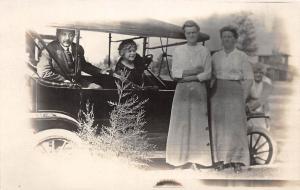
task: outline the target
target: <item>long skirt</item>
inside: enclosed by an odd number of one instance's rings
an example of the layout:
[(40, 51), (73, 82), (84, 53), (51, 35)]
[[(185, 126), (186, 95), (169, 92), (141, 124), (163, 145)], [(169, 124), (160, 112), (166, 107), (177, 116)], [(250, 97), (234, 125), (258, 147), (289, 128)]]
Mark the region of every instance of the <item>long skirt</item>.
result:
[(241, 82), (237, 81), (221, 80), (217, 80), (213, 92), (211, 100), (211, 113), (212, 135), (214, 159), (215, 162), (224, 161), (224, 163), (242, 163), (249, 166), (249, 158), (250, 160), (248, 141), (247, 134), (247, 130), (245, 106), (243, 95), (243, 90)]
[(207, 108), (207, 96), (205, 84), (198, 82), (189, 82), (187, 83), (178, 83), (176, 87), (171, 113), (170, 124), (168, 134), (166, 150), (166, 162), (172, 165), (177, 166), (183, 165), (189, 162), (192, 163), (197, 163), (204, 166), (208, 166), (212, 165), (211, 152), (208, 123)]

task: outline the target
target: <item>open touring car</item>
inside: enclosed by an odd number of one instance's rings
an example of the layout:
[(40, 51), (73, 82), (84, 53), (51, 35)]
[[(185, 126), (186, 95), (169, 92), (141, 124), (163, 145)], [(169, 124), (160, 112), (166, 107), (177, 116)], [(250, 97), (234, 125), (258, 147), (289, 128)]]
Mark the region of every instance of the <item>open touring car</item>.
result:
[[(117, 100), (117, 89), (115, 85), (115, 79), (113, 76), (104, 74), (97, 78), (89, 75), (81, 75), (88, 81), (99, 84), (104, 88), (102, 89), (86, 89), (78, 87), (74, 84), (55, 83), (44, 80), (37, 75), (36, 68), (41, 52), (49, 41), (55, 39), (54, 33), (50, 34), (42, 34), (28, 29), (26, 36), (28, 59), (27, 64), (30, 69), (28, 80), (31, 96), (30, 119), (38, 140), (37, 145), (46, 149), (48, 148), (61, 150), (70, 146), (74, 143), (81, 142), (74, 132), (78, 129), (79, 124), (78, 119), (78, 112), (88, 99), (94, 106), (94, 110), (95, 122), (100, 126), (103, 124), (108, 124), (111, 107), (107, 102)], [(84, 33), (89, 32), (99, 32), (107, 35), (108, 58), (107, 63), (109, 67), (112, 63), (112, 45), (126, 39), (125, 38), (114, 40), (113, 37), (118, 36), (125, 36), (127, 40), (128, 38), (141, 41), (141, 55), (148, 60), (147, 66), (145, 70), (145, 88), (141, 89), (136, 92), (141, 99), (149, 99), (145, 106), (147, 124), (145, 128), (149, 135), (154, 134), (162, 134), (166, 135), (168, 131), (171, 109), (176, 83), (169, 75), (168, 79), (161, 76), (161, 69), (163, 65), (170, 71), (170, 66), (168, 60), (169, 56), (167, 51), (170, 47), (186, 43), (181, 27), (176, 25), (156, 20), (148, 20), (138, 21), (98, 22), (86, 23), (88, 22), (79, 22), (59, 24), (52, 24), (51, 28), (64, 28), (75, 29), (76, 33), (76, 43), (79, 44), (81, 39), (85, 38)], [(249, 128), (249, 134), (248, 132), (251, 156), (251, 165), (271, 163), (274, 159), (275, 153), (275, 144), (268, 132), (258, 126)], [(154, 72), (152, 67), (153, 61), (149, 51), (161, 50), (161, 56), (158, 68), (158, 72)], [(199, 42), (205, 43), (209, 38), (208, 34), (200, 33), (199, 38)], [(161, 42), (159, 45), (150, 46), (150, 39), (156, 39), (156, 42)], [(266, 117), (262, 115), (249, 117)], [(174, 41), (169, 44), (169, 39)], [(164, 38), (165, 44), (161, 43)], [(164, 138), (162, 144), (166, 143)]]

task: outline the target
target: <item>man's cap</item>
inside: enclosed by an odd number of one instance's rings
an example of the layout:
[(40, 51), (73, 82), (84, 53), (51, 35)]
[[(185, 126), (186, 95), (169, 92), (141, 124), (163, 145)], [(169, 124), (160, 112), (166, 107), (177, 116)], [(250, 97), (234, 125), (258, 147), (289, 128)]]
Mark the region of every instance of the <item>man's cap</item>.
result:
[(65, 28), (57, 28), (56, 30), (56, 34), (58, 34), (63, 31), (66, 31), (71, 32), (75, 34), (75, 29)]

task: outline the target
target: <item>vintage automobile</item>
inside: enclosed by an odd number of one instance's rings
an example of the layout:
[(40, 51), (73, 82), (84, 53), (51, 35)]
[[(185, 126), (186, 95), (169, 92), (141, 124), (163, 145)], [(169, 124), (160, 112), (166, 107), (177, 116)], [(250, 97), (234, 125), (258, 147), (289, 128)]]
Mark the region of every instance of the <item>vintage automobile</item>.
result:
[[(46, 81), (38, 77), (36, 70), (37, 63), (42, 50), (46, 47), (47, 41), (55, 39), (54, 34), (50, 35), (39, 34), (35, 31), (29, 30), (26, 33), (28, 59), (27, 64), (30, 69), (30, 73), (28, 79), (28, 84), (30, 88), (31, 98), (30, 118), (37, 140), (36, 145), (41, 147), (45, 150), (66, 149), (77, 143), (81, 143), (79, 137), (74, 133), (78, 128), (79, 124), (78, 119), (78, 113), (88, 99), (94, 106), (94, 111), (95, 121), (100, 127), (104, 124), (108, 124), (109, 120), (109, 114), (112, 108), (107, 102), (117, 100), (117, 89), (115, 85), (115, 78), (111, 75), (104, 74), (97, 78), (89, 75), (81, 75), (87, 80), (101, 85), (104, 89), (86, 89), (78, 87), (75, 83), (67, 84)], [(169, 70), (167, 48), (185, 43), (182, 28), (176, 25), (156, 20), (147, 19), (139, 21), (92, 22), (81, 22), (59, 23), (51, 24), (51, 27), (58, 28), (66, 28), (75, 29), (76, 33), (76, 43), (79, 44), (81, 38), (85, 38), (81, 34), (82, 31), (88, 31), (99, 32), (107, 34), (108, 40), (108, 66), (111, 62), (111, 47), (113, 43), (118, 43), (125, 39), (117, 40), (113, 40), (113, 35), (120, 35), (133, 36), (129, 39), (142, 40), (142, 56), (148, 60), (148, 65), (145, 70), (145, 88), (137, 90), (132, 89), (142, 99), (149, 99), (145, 106), (147, 124), (145, 128), (149, 135), (149, 138), (156, 134), (167, 134), (173, 97), (176, 84), (169, 76), (169, 80), (161, 78), (160, 73), (153, 73), (150, 68), (153, 56), (148, 52), (155, 49), (162, 49), (162, 59)], [(259, 164), (266, 164), (270, 163), (274, 160), (276, 152), (275, 142), (267, 131), (262, 128), (257, 126), (249, 128), (249, 139), (252, 165)], [(156, 46), (150, 46), (149, 38), (165, 39), (167, 43)], [(199, 42), (205, 43), (209, 38), (208, 34), (199, 33)], [(178, 39), (169, 44), (168, 39)], [(263, 115), (259, 115), (250, 117), (266, 117)], [(162, 144), (165, 144), (165, 137)]]

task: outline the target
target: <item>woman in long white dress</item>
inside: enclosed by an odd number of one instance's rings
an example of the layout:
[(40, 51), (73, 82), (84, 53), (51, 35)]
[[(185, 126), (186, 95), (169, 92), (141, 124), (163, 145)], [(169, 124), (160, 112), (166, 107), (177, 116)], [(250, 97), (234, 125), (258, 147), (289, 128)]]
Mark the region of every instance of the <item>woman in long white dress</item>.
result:
[(243, 165), (248, 166), (250, 157), (248, 144), (245, 105), (245, 98), (249, 91), (251, 83), (253, 80), (253, 74), (251, 66), (245, 53), (235, 48), (235, 44), (238, 37), (238, 32), (232, 27), (228, 26), (221, 29), (220, 33), (223, 46), (223, 50), (217, 52), (212, 56), (213, 76), (216, 80), (213, 90), (211, 101), (211, 116), (214, 157), (216, 164), (216, 168), (220, 170), (224, 169), (224, 164), (230, 164), (234, 167), (234, 171), (237, 173), (241, 172)]
[(210, 79), (211, 75), (211, 59), (210, 52), (203, 46), (197, 42), (200, 28), (194, 21), (186, 21), (183, 27), (184, 32), (187, 40), (187, 44), (177, 47), (174, 51), (172, 59), (172, 75), (178, 82), (176, 88), (172, 106), (170, 124), (168, 134), (166, 152), (166, 162), (177, 167), (191, 166), (195, 167), (196, 164), (204, 166), (209, 166), (212, 164), (209, 134), (207, 108), (207, 97), (205, 81)]

